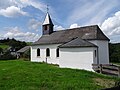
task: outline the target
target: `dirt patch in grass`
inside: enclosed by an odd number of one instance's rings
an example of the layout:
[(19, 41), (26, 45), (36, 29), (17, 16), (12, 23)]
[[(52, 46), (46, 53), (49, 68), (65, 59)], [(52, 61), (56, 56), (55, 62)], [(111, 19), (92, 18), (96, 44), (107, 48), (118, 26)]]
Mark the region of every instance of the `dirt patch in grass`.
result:
[(96, 84), (96, 85), (101, 86), (107, 88), (114, 87), (115, 85), (115, 81), (110, 79), (97, 78), (95, 78), (93, 79)]

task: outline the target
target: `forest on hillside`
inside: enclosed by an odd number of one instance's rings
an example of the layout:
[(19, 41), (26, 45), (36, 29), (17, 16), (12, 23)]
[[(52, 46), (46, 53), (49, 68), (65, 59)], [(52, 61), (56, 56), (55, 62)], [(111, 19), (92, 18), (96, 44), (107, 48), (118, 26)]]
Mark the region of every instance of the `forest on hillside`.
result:
[(16, 51), (23, 47), (27, 45), (28, 44), (24, 41), (19, 41), (13, 38), (12, 39), (6, 38), (8, 39), (4, 39), (0, 40), (0, 45), (7, 45), (11, 47), (16, 49)]
[(120, 43), (109, 43), (109, 57), (111, 62), (119, 62), (120, 64)]
[(17, 52), (16, 54), (16, 52), (20, 49), (26, 46), (28, 44), (26, 42), (22, 41), (15, 40), (13, 37), (12, 39), (6, 38), (8, 39), (4, 39), (0, 40), (0, 60), (12, 59), (16, 59)]

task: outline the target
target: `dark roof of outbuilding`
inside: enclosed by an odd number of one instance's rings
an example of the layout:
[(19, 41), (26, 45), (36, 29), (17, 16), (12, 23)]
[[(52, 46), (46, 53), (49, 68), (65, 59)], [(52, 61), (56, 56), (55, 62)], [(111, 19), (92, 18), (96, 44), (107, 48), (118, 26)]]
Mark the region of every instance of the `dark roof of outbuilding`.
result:
[(30, 49), (30, 46), (26, 46), (17, 51), (19, 53), (23, 53), (29, 49)]
[(40, 39), (32, 44), (34, 45), (49, 44), (59, 44), (66, 43), (70, 41), (74, 38), (78, 37), (85, 40), (108, 40), (109, 42), (109, 38), (105, 36), (105, 35), (98, 26), (99, 25), (91, 25), (93, 26), (88, 26), (77, 28), (63, 30), (59, 31), (55, 31), (49, 35), (43, 35), (39, 38)]
[(89, 42), (85, 40), (83, 40), (80, 38), (76, 38), (66, 43), (59, 46), (61, 48), (68, 48), (73, 47), (71, 48), (82, 47), (98, 47), (92, 43)]

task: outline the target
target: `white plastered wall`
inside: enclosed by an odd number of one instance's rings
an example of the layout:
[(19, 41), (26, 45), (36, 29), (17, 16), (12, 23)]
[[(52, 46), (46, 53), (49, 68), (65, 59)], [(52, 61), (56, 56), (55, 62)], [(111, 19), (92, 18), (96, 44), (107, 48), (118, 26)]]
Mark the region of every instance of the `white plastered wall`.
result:
[[(31, 46), (31, 61), (34, 62), (46, 62), (52, 64), (59, 64), (59, 57), (56, 57), (56, 50), (58, 45), (59, 47), (59, 44), (54, 44), (50, 45), (39, 45)], [(49, 48), (50, 50), (50, 57), (46, 57), (46, 49)], [(38, 58), (37, 54), (37, 51), (38, 47), (40, 50), (40, 55)]]
[(98, 53), (99, 59), (98, 57), (99, 63), (100, 64), (109, 64), (109, 48), (108, 44), (109, 42), (105, 40), (92, 40), (89, 42), (93, 43), (98, 46)]
[(90, 48), (60, 48), (60, 57), (59, 66), (63, 68), (70, 68), (79, 69), (83, 69), (91, 71), (93, 71), (92, 66), (93, 63), (97, 63), (97, 57), (95, 57), (94, 50), (97, 50), (97, 48), (92, 47)]

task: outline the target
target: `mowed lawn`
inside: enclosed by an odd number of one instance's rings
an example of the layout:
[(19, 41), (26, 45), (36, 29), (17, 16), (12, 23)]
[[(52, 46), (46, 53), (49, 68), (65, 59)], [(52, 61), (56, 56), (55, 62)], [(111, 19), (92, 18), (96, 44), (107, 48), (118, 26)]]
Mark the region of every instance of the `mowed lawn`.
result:
[(15, 60), (1, 61), (0, 59), (0, 90), (96, 90), (100, 89), (114, 86), (115, 81), (119, 79), (120, 78), (115, 78), (102, 75), (95, 73), (82, 70), (73, 69), (59, 68), (58, 66), (45, 64), (46, 63), (35, 63), (27, 61), (19, 60)]

